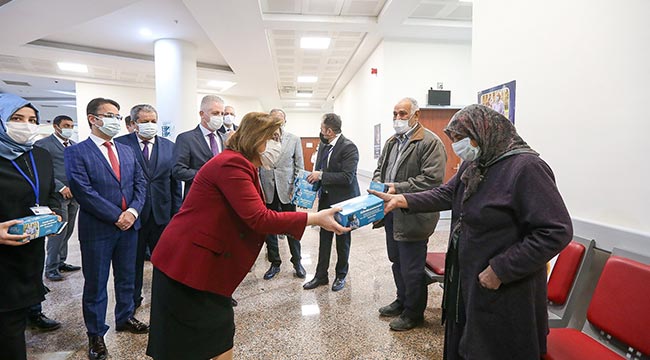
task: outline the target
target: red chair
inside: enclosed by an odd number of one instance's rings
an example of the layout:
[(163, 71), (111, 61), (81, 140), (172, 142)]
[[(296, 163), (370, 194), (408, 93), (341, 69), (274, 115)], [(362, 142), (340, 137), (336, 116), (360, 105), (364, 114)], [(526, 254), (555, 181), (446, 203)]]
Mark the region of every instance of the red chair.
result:
[(612, 256), (607, 260), (588, 308), (587, 319), (582, 331), (569, 328), (553, 328), (547, 339), (547, 353), (543, 359), (550, 360), (615, 359), (619, 360), (625, 358), (636, 360), (650, 360), (650, 264), (650, 258), (614, 248)]

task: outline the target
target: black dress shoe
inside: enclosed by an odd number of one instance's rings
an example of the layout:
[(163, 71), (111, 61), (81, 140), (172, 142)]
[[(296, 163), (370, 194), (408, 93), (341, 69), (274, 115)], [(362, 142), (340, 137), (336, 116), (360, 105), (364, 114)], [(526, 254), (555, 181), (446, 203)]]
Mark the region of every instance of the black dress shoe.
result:
[(102, 336), (89, 336), (89, 347), (88, 356), (90, 360), (105, 360), (108, 356), (108, 352)]
[(52, 331), (60, 328), (61, 324), (60, 322), (50, 319), (41, 312), (34, 315), (29, 315), (28, 320), (29, 326), (34, 329), (45, 332), (46, 331)]
[(397, 318), (393, 320), (388, 324), (390, 328), (395, 331), (405, 331), (410, 330), (418, 326), (423, 323), (423, 318), (415, 319), (409, 317), (402, 314)]
[(388, 305), (379, 308), (379, 311), (380, 315), (385, 316), (390, 316), (388, 317), (396, 316), (400, 315), (403, 312), (404, 308), (402, 304), (397, 300), (395, 300), (395, 301)]
[(319, 286), (323, 285), (327, 285), (329, 281), (327, 280), (329, 279), (321, 279), (314, 277), (313, 279), (303, 285), (303, 288), (307, 290), (313, 289)]
[(280, 272), (280, 266), (278, 265), (274, 265), (272, 264), (268, 270), (264, 275), (263, 278), (266, 280), (272, 279), (276, 274)]
[(232, 306), (234, 307), (238, 306), (238, 301), (233, 298), (231, 298)]
[(127, 331), (136, 334), (143, 334), (149, 332), (149, 326), (146, 324), (141, 322), (133, 317), (131, 317), (124, 323), (116, 326), (116, 331), (118, 332)]
[(306, 277), (306, 271), (302, 265), (301, 264), (297, 264), (299, 265), (294, 266), (295, 273), (294, 276), (303, 279)]
[(46, 278), (51, 281), (60, 281), (64, 280), (64, 278), (61, 273), (57, 270), (46, 271), (45, 276)]
[(71, 272), (80, 270), (82, 268), (79, 266), (77, 266), (65, 263), (63, 263), (58, 267), (59, 271), (64, 272)]
[(339, 291), (344, 288), (346, 282), (345, 278), (336, 278), (332, 286), (332, 291), (337, 292), (335, 291)]

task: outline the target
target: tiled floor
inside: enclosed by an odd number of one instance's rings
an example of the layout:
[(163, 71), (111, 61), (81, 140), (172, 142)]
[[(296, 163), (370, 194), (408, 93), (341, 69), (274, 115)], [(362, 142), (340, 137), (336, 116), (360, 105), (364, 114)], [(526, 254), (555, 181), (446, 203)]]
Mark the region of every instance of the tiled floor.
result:
[[(283, 263), (282, 270), (274, 279), (266, 281), (262, 278), (269, 265), (263, 249), (253, 269), (233, 295), (240, 303), (235, 309), (236, 330), (234, 356), (238, 359), (441, 359), (443, 331), (440, 321), (440, 306), (442, 291), (436, 283), (429, 286), (429, 300), (423, 327), (401, 333), (389, 330), (388, 323), (390, 319), (380, 317), (376, 309), (393, 301), (395, 290), (386, 250), (383, 229), (374, 230), (364, 227), (353, 232), (352, 239), (349, 274), (345, 288), (339, 292), (332, 292), (329, 285), (308, 291), (302, 289), (303, 280), (294, 277), (286, 241), (280, 238), (280, 247)], [(81, 309), (83, 277), (80, 272), (66, 274), (66, 280), (61, 282), (45, 282), (52, 290), (43, 305), (47, 316), (63, 322), (62, 329), (49, 333), (27, 332), (29, 359), (86, 359), (87, 342)], [(114, 294), (109, 283), (109, 309), (107, 318), (110, 329), (105, 338), (112, 359), (146, 359), (145, 350), (148, 336), (114, 332)], [(302, 240), (303, 264), (308, 273), (306, 280), (310, 280), (316, 267), (318, 244), (318, 229), (308, 228)], [(148, 323), (151, 273), (151, 263), (145, 263), (145, 302), (135, 316)], [(440, 221), (439, 229), (429, 241), (429, 250), (445, 250), (449, 221)], [(70, 240), (70, 264), (80, 264), (79, 246), (76, 237)], [(330, 269), (330, 282), (334, 276), (335, 248)]]

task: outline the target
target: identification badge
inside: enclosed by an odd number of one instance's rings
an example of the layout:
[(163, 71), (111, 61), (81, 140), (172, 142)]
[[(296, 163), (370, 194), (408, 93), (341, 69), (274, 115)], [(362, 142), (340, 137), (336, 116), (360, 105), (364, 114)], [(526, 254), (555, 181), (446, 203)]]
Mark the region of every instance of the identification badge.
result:
[(53, 213), (53, 211), (47, 206), (33, 206), (35, 207), (30, 207), (30, 209), (34, 214), (35, 215), (48, 215)]

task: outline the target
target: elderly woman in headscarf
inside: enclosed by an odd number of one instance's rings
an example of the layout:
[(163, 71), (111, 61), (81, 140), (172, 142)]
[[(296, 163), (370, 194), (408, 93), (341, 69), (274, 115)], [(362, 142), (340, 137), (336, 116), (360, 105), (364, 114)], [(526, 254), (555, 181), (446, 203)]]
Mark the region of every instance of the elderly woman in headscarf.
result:
[(424, 212), (452, 210), (452, 224), (446, 260), (442, 320), (446, 322), (444, 359), (539, 359), (546, 351), (546, 337), (548, 332), (546, 280), (546, 263), (566, 246), (572, 238), (571, 219), (556, 185), (552, 170), (517, 133), (512, 123), (496, 111), (481, 105), (470, 105), (455, 114), (444, 131), (452, 141), (453, 151), (464, 160), (456, 175), (442, 186), (419, 193), (392, 195), (369, 191), (385, 200), (385, 212), (400, 207), (412, 212)]
[(44, 237), (28, 240), (26, 235), (12, 235), (8, 233), (9, 226), (19, 223), (17, 219), (35, 214), (30, 209), (36, 206), (48, 206), (53, 210), (58, 207), (55, 192), (52, 161), (49, 153), (45, 150), (32, 146), (38, 134), (39, 113), (32, 104), (17, 96), (9, 94), (0, 94), (0, 194), (0, 272), (0, 329), (0, 347), (3, 359), (26, 359), (25, 331), (28, 308), (43, 301), (46, 291), (42, 281), (45, 254), (44, 245)]

